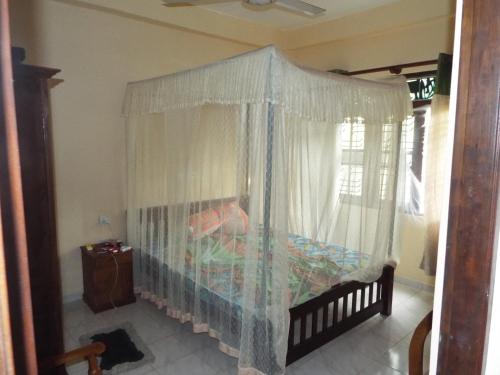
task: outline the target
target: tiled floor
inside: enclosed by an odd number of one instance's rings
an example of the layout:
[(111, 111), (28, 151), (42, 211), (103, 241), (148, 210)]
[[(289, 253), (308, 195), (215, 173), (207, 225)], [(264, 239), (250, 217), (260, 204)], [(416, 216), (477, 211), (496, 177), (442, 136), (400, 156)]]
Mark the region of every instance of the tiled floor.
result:
[[(65, 306), (65, 332), (66, 348), (69, 350), (79, 346), (78, 339), (82, 334), (91, 332), (127, 321), (132, 323), (137, 332), (150, 348), (156, 358), (154, 363), (125, 374), (130, 375), (227, 375), (236, 373), (237, 360), (226, 355), (218, 350), (217, 340), (211, 338), (205, 334), (193, 334), (189, 323), (183, 324), (166, 316), (151, 303), (139, 300), (134, 304), (94, 315), (83, 302), (75, 302)], [(416, 326), (432, 307), (432, 295), (428, 292), (416, 290), (396, 283), (395, 287), (392, 316), (385, 319), (380, 316), (376, 316), (288, 367), (286, 373), (294, 375), (399, 375), (407, 373), (408, 360), (407, 355), (411, 334)], [(68, 367), (69, 375), (86, 374), (87, 368), (85, 362)]]

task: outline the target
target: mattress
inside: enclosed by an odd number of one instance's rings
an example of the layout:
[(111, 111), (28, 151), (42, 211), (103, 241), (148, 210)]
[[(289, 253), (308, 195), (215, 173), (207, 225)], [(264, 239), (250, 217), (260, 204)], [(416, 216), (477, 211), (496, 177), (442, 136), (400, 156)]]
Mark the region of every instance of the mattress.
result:
[[(323, 293), (340, 282), (342, 276), (352, 272), (367, 265), (369, 258), (367, 254), (340, 246), (316, 241), (296, 234), (288, 234), (288, 253), (289, 259), (288, 282), (290, 307), (299, 305)], [(247, 247), (246, 236), (227, 235), (218, 232), (207, 236), (200, 240), (188, 242), (186, 254), (186, 268), (184, 276), (226, 301), (241, 306), (244, 268), (244, 255)], [(260, 246), (262, 243), (262, 236), (260, 236)]]

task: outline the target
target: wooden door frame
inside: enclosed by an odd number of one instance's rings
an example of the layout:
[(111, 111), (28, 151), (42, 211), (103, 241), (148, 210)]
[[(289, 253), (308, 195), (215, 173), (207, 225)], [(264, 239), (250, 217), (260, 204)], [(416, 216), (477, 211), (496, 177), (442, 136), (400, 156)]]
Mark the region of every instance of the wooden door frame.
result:
[(0, 156), (0, 310), (0, 315), (2, 319), (0, 326), (0, 370), (7, 375), (14, 374), (37, 375), (37, 370), (31, 300), (29, 272), (20, 165), (13, 82), (12, 67), (8, 0), (0, 0)]
[[(14, 374), (14, 368), (15, 370), (12, 340), (12, 335), (10, 325), (11, 320), (10, 317), (8, 291), (8, 285), (6, 269), (4, 239), (3, 241), (2, 208), (0, 199), (0, 373), (5, 374)], [(5, 124), (11, 120), (4, 109), (8, 105), (8, 101), (4, 97), (5, 86), (4, 82), (8, 79), (8, 74), (4, 73), (4, 64), (10, 60), (9, 56), (10, 48), (4, 48), (10, 45), (10, 37), (8, 33), (8, 6), (6, 0), (0, 0), (0, 90), (0, 124)]]
[(495, 249), (495, 236), (500, 159), (500, 118), (499, 113), (500, 89), (500, 3), (496, 0), (463, 0), (462, 13), (456, 113), (449, 210), (443, 282), (443, 295), (440, 318), (437, 369), (437, 374), (457, 374), (478, 375), (482, 374), (490, 301), (490, 285), (492, 277), (492, 262)]

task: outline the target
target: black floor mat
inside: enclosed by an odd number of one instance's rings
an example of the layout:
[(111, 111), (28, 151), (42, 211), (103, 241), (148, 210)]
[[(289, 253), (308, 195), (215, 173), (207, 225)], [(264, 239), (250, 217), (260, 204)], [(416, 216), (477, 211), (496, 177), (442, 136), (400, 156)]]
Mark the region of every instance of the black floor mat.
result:
[(128, 334), (124, 329), (117, 329), (108, 333), (96, 334), (91, 337), (92, 342), (101, 342), (105, 344), (106, 348), (105, 352), (102, 354), (100, 366), (102, 370), (110, 370), (116, 365), (127, 362), (136, 362), (142, 360), (144, 357), (144, 353), (138, 350)]

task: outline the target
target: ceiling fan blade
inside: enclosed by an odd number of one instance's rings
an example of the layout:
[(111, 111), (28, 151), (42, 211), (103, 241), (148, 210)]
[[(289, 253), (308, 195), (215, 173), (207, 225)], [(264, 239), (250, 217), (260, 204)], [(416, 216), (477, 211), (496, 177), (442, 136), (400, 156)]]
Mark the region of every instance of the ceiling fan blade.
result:
[(321, 14), (325, 12), (326, 10), (322, 8), (308, 3), (300, 0), (277, 0), (275, 3), (283, 7), (300, 12), (310, 16), (316, 16)]
[(163, 0), (164, 5), (169, 6), (188, 6), (207, 5), (217, 3), (240, 1), (241, 0)]

